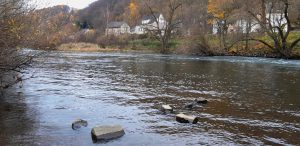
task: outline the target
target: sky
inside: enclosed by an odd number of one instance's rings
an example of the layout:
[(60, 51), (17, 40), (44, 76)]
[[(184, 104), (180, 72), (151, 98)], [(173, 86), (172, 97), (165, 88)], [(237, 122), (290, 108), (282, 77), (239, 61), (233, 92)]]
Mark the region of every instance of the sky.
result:
[(97, 0), (34, 0), (35, 2), (35, 6), (36, 4), (38, 8), (42, 8), (49, 7), (57, 5), (68, 5), (74, 8), (81, 9), (86, 7), (93, 2)]

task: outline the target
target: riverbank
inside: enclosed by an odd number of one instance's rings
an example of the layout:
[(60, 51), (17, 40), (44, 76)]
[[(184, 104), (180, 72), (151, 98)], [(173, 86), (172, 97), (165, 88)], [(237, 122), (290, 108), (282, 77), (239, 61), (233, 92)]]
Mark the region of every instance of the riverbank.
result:
[[(182, 40), (181, 43), (174, 44), (170, 50), (169, 54), (189, 55), (206, 56), (234, 56), (253, 57), (276, 58), (282, 58), (279, 54), (270, 49), (266, 48), (262, 45), (254, 46), (250, 49), (245, 49), (242, 45), (237, 45), (232, 47), (226, 51), (221, 49), (213, 48), (206, 48), (205, 50), (202, 48), (188, 48), (186, 44), (186, 40)], [(122, 46), (123, 47), (117, 46), (108, 46), (102, 47), (98, 44), (79, 42), (81, 43), (67, 43), (59, 46), (54, 50), (60, 51), (83, 52), (130, 52), (153, 53), (159, 53), (159, 42), (148, 42), (148, 44), (144, 43), (133, 44)], [(300, 59), (300, 48), (296, 48), (292, 53), (292, 57), (289, 59)]]
[(87, 52), (115, 52), (120, 50), (116, 48), (102, 48), (96, 44), (88, 43), (66, 43), (68, 44), (63, 44), (57, 47), (56, 50), (61, 51), (70, 51)]
[(63, 44), (54, 49), (58, 51), (64, 51), (81, 52), (141, 52), (154, 53), (158, 53), (158, 51), (157, 50), (141, 49), (133, 49), (129, 47), (125, 48), (121, 48), (117, 46), (102, 47), (99, 46), (99, 45), (91, 43), (86, 43), (83, 42), (79, 43), (69, 43)]
[[(195, 55), (202, 56), (235, 56), (254, 57), (277, 58), (285, 58), (277, 52), (267, 47), (261, 43), (254, 41), (245, 42), (241, 41), (239, 42), (232, 34), (228, 34), (228, 36), (225, 47), (220, 47), (220, 43), (219, 38), (215, 35), (209, 35), (205, 36), (201, 35), (194, 35), (181, 37), (179, 36), (173, 38), (169, 40), (169, 54)], [(160, 42), (156, 39), (150, 36), (143, 36), (125, 35), (123, 36), (104, 36), (100, 39), (95, 42), (91, 43), (87, 43), (83, 42), (79, 43), (74, 42), (60, 45), (56, 49), (60, 51), (95, 52), (141, 52), (160, 53)], [(300, 44), (297, 44), (293, 50), (289, 59), (300, 59)], [(289, 36), (287, 41), (291, 44), (295, 40), (300, 37), (300, 32), (291, 32)], [(272, 39), (265, 35), (257, 35), (257, 38), (266, 42), (272, 45)]]

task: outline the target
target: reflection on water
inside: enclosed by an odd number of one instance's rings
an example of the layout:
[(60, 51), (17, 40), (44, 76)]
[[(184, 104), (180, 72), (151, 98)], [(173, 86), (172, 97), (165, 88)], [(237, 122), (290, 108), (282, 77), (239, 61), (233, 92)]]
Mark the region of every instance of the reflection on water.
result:
[[(7, 143), (14, 144), (26, 144), (31, 143), (35, 145), (93, 145), (89, 134), (92, 127), (99, 124), (122, 124), (126, 130), (126, 135), (120, 139), (107, 143), (107, 145), (196, 145), (221, 145), (252, 144), (256, 145), (271, 144), (290, 144), (295, 145), (300, 144), (299, 136), (300, 132), (300, 61), (289, 61), (272, 59), (233, 57), (198, 57), (157, 55), (149, 54), (87, 53), (51, 53), (44, 64), (36, 64), (29, 70), (35, 72), (35, 77), (25, 82), (23, 89), (18, 89), (22, 94), (22, 101), (16, 103), (23, 104), (20, 113), (16, 107), (12, 113), (5, 113), (5, 109), (1, 109), (1, 128), (5, 128), (8, 133), (1, 131), (0, 140), (0, 145)], [(169, 104), (174, 106), (176, 110), (199, 116), (201, 119), (199, 123), (194, 125), (176, 123), (173, 115), (165, 115), (158, 111), (160, 104)], [(184, 104), (190, 102), (199, 97), (209, 99), (209, 104), (189, 111), (183, 109)], [(89, 127), (74, 132), (70, 126), (73, 120), (79, 118), (89, 120)], [(18, 129), (13, 122), (20, 122)], [(42, 57), (36, 61), (45, 61)], [(6, 118), (11, 119), (12, 122), (8, 122)], [(11, 123), (7, 125), (2, 123)], [(20, 119), (13, 116), (21, 117)]]
[(0, 144), (1, 146), (10, 145), (31, 145), (35, 142), (33, 140), (34, 138), (33, 133), (36, 128), (35, 121), (35, 117), (36, 113), (31, 109), (28, 108), (25, 102), (25, 97), (21, 94), (23, 93), (14, 93), (16, 92), (11, 90), (4, 93), (0, 93)]

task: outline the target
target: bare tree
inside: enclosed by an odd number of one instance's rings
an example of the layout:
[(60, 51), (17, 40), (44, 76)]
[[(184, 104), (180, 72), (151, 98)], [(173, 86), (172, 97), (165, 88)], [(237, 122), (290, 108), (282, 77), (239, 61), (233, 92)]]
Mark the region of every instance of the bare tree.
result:
[(293, 29), (290, 18), (288, 13), (290, 4), (290, 0), (275, 0), (267, 3), (267, 10), (266, 21), (265, 18), (260, 18), (264, 16), (262, 14), (258, 14), (250, 10), (248, 10), (248, 12), (259, 24), (262, 30), (271, 38), (273, 42), (272, 44), (264, 40), (255, 38), (249, 38), (250, 40), (257, 41), (263, 44), (269, 48), (279, 53), (282, 57), (289, 58), (291, 57), (292, 50), (294, 49), (296, 45), (300, 42), (300, 38), (298, 38), (289, 44), (288, 39), (290, 33)]
[(166, 22), (161, 23), (158, 15), (155, 15), (160, 11), (154, 10), (153, 5), (151, 7), (150, 2), (150, 0), (145, 2), (145, 4), (148, 9), (150, 14), (154, 19), (154, 21), (156, 25), (148, 25), (145, 27), (147, 31), (148, 32), (152, 34), (160, 43), (161, 44), (161, 48), (160, 52), (163, 53), (168, 53), (169, 51), (169, 42), (172, 37), (173, 32), (178, 28), (182, 22), (181, 23), (180, 15), (178, 12), (180, 9), (182, 5), (182, 1), (180, 0), (171, 0), (155, 1), (156, 4), (160, 4), (165, 7), (164, 10), (166, 11), (160, 13), (164, 14), (166, 21)]

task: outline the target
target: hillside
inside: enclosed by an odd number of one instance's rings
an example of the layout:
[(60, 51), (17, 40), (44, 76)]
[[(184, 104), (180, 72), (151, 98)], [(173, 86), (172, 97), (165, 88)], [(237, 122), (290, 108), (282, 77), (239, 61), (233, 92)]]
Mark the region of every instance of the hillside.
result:
[[(296, 44), (286, 52), (289, 54), (295, 51), (298, 52), (299, 45), (293, 42), (297, 40), (299, 33), (291, 31), (298, 30), (300, 25), (300, 2), (296, 0), (289, 0), (287, 11), (291, 25), (284, 24), (284, 4), (280, 1), (272, 1), (254, 0), (255, 4), (248, 1), (238, 0), (234, 1), (222, 0), (206, 0), (202, 1), (194, 0), (150, 0), (146, 1), (138, 0), (99, 0), (92, 3), (87, 7), (81, 10), (75, 10), (67, 6), (56, 6), (36, 11), (37, 17), (35, 21), (37, 25), (35, 30), (37, 38), (35, 42), (38, 48), (56, 48), (60, 45), (66, 43), (76, 43), (81, 42), (97, 44), (104, 48), (109, 47), (114, 48), (145, 49), (160, 50), (162, 46), (167, 47), (166, 52), (170, 52), (205, 55), (220, 55), (265, 56), (286, 56), (284, 52), (280, 48), (288, 48), (292, 44)], [(166, 24), (172, 24), (172, 30), (159, 30), (144, 31), (141, 27), (141, 17), (151, 15), (151, 13), (161, 13)], [(108, 36), (104, 33), (108, 23), (114, 21), (124, 21), (130, 26), (128, 30), (140, 30), (143, 32), (129, 31), (122, 35), (116, 34), (117, 35)], [(290, 25), (288, 37), (284, 37), (275, 31), (268, 29), (271, 28), (282, 29)], [(272, 13), (273, 22), (279, 22), (279, 27), (274, 23), (272, 27), (268, 26), (257, 26), (263, 24), (267, 24), (267, 14)], [(283, 42), (274, 43), (274, 40), (279, 41), (288, 42), (288, 46), (280, 46)], [(169, 35), (158, 35), (159, 31), (164, 32), (170, 32)], [(255, 18), (252, 16), (265, 16), (266, 19)], [(175, 11), (171, 11), (175, 4), (179, 4)], [(260, 39), (261, 42), (253, 40)], [(271, 34), (261, 32), (271, 32)], [(256, 22), (258, 20), (263, 22)]]
[(86, 23), (92, 28), (98, 29), (99, 31), (103, 32), (106, 26), (107, 22), (107, 21), (111, 21), (122, 20), (123, 18), (123, 14), (128, 6), (130, 2), (130, 0), (99, 0), (89, 5), (89, 7), (79, 11), (77, 14), (78, 21), (82, 23)]

